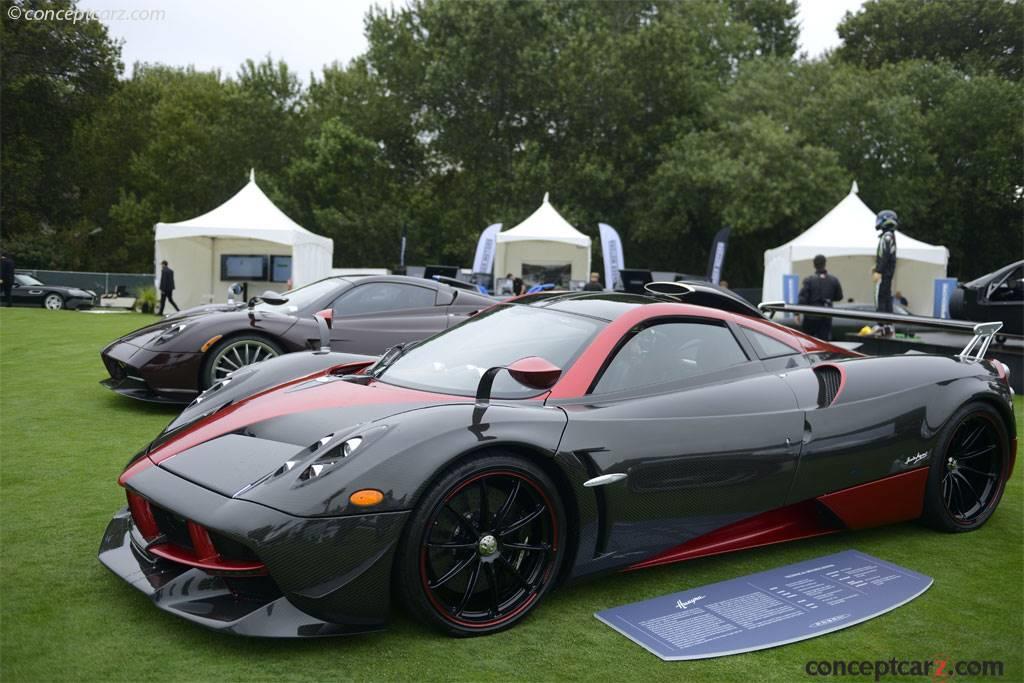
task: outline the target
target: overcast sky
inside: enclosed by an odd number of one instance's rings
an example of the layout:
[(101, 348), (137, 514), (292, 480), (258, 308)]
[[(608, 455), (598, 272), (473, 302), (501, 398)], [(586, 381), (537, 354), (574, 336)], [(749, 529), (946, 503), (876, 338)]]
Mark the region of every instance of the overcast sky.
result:
[[(142, 0), (80, 0), (79, 8), (103, 12), (113, 37), (123, 40), (122, 56), (129, 76), (134, 62), (152, 62), (178, 66), (193, 65), (200, 70), (220, 69), (224, 75), (233, 75), (246, 58), (261, 59), (269, 53), (274, 59), (283, 59), (308, 84), (310, 71), (318, 74), (323, 65), (336, 61), (345, 63), (367, 49), (363, 31), (363, 18), (368, 8), (376, 4), (387, 6), (404, 4), (404, 0), (294, 0), (274, 3), (256, 3), (239, 0)], [(855, 11), (864, 0), (802, 0), (800, 9), (801, 49), (814, 57), (839, 43), (835, 28), (847, 10)], [(139, 10), (155, 11), (152, 19), (142, 19)]]

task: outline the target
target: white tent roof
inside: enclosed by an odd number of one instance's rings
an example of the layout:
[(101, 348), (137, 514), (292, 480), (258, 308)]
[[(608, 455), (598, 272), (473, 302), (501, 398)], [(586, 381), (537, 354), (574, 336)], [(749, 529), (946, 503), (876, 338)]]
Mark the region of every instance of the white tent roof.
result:
[[(878, 234), (875, 229), (876, 214), (857, 196), (857, 184), (853, 183), (850, 193), (816, 223), (791, 241), (765, 253), (766, 261), (775, 254), (788, 251), (790, 261), (810, 260), (818, 253), (833, 256), (875, 255), (878, 242)], [(943, 246), (928, 244), (896, 230), (896, 240), (899, 259), (923, 262), (946, 266), (948, 260), (948, 250)]]
[(497, 234), (497, 243), (524, 241), (551, 241), (569, 244), (580, 247), (591, 247), (591, 238), (576, 229), (563, 218), (549, 202), (549, 195), (545, 193), (542, 205), (532, 214), (518, 225), (506, 231)]
[(180, 222), (156, 224), (156, 240), (192, 237), (256, 239), (292, 246), (308, 244), (314, 244), (333, 251), (333, 240), (309, 231), (297, 224), (280, 210), (263, 192), (258, 186), (251, 170), (249, 182), (237, 193), (217, 208), (194, 218)]

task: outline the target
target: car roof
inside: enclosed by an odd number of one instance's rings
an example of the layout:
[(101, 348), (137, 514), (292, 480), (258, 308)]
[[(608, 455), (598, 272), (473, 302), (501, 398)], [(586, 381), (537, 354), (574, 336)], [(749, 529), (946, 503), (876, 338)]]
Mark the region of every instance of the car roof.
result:
[(471, 290), (459, 288), (431, 279), (401, 275), (340, 274), (331, 276), (325, 279), (337, 279), (357, 284), (361, 284), (369, 282), (398, 283), (414, 285), (436, 290), (441, 289), (460, 293), (454, 303), (465, 304), (469, 300), (481, 305), (491, 304), (497, 302), (493, 298)]
[(545, 292), (510, 300), (514, 303), (589, 316), (611, 321), (638, 307), (653, 304), (676, 303), (729, 312), (763, 320), (763, 317), (757, 309), (734, 293), (705, 283), (685, 283), (692, 290), (679, 295), (637, 294), (618, 292)]

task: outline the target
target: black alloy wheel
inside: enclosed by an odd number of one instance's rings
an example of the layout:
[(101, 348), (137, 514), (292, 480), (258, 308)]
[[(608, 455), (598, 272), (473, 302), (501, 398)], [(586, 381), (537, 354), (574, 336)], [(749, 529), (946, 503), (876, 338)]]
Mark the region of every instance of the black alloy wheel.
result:
[(951, 419), (939, 442), (943, 447), (936, 450), (931, 462), (923, 517), (928, 523), (942, 530), (956, 532), (973, 530), (984, 524), (994, 511), (1004, 490), (1009, 467), (1009, 442), (1005, 425), (1000, 415), (990, 405), (974, 403), (964, 407)]
[(542, 469), (519, 457), (494, 455), (475, 458), (457, 467), (427, 493), (410, 522), (398, 559), (399, 590), (416, 617), (451, 634), (461, 636), (479, 635), (505, 629), (526, 616), (553, 585), (565, 540), (564, 514), (554, 486)]

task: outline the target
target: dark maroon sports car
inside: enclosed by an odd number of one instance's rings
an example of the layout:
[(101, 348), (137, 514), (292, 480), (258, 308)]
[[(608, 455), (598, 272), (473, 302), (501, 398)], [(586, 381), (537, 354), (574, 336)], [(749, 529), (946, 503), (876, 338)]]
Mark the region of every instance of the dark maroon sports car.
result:
[(345, 276), (325, 279), (251, 306), (218, 304), (185, 311), (126, 335), (108, 345), (100, 354), (110, 377), (101, 384), (123, 395), (154, 402), (189, 403), (197, 394), (237, 369), (287, 353), (316, 348), (318, 333), (312, 314), (323, 309), (333, 309), (334, 323), (330, 343), (332, 350), (348, 353), (378, 355), (396, 344), (422, 339), (443, 331), (472, 313), (495, 303), (492, 298), (427, 279), (396, 276)]
[(112, 518), (101, 543), (99, 560), (163, 609), (214, 630), (261, 636), (318, 636), (378, 629), (385, 626), (393, 597), (424, 622), (456, 636), (481, 635), (507, 628), (527, 616), (556, 584), (599, 573), (636, 569), (772, 543), (920, 518), (937, 529), (953, 532), (976, 530), (994, 513), (1013, 467), (1017, 440), (1005, 367), (983, 357), (994, 327), (984, 327), (961, 356), (865, 357), (772, 323), (740, 299), (705, 286), (669, 284), (673, 294), (558, 293), (498, 304), (420, 344), (395, 348), (374, 362), (327, 352), (294, 353), (234, 373), (205, 392), (127, 465), (120, 478), (129, 504)]

